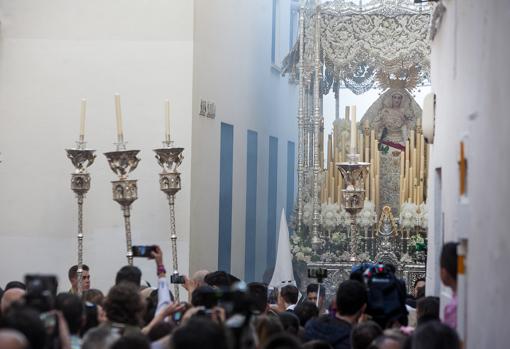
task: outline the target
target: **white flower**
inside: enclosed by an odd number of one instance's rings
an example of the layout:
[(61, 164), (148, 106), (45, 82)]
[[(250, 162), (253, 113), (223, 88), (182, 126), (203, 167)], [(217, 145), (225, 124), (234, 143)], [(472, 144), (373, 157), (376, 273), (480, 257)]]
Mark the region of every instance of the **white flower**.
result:
[(338, 244), (342, 242), (342, 237), (340, 233), (338, 232), (336, 232), (332, 234), (331, 238), (332, 242)]
[(419, 213), (417, 213), (418, 224), (421, 228), (426, 229), (427, 229), (428, 225), (428, 213), (427, 206), (425, 202), (423, 202), (418, 206)]
[(332, 231), (339, 225), (340, 217), (338, 210), (338, 205), (334, 204), (322, 204), (321, 209), (322, 227), (327, 231)]
[(413, 261), (410, 255), (406, 253), (407, 254), (405, 254), (401, 257), (400, 262), (405, 264), (410, 263), (414, 262)]
[(295, 254), (297, 260), (298, 260), (304, 261), (305, 260), (305, 256), (303, 252), (298, 252), (297, 254), (296, 252), (296, 256)]
[(350, 214), (348, 213), (347, 212), (343, 206), (342, 206), (340, 210), (340, 212), (339, 217), (340, 215), (339, 221), (339, 225), (343, 226), (344, 227), (350, 226), (351, 222), (352, 219)]
[(362, 227), (369, 227), (376, 223), (377, 219), (377, 215), (375, 210), (375, 206), (371, 201), (365, 200), (364, 206), (358, 216), (358, 224)]
[(313, 222), (313, 204), (312, 202), (308, 202), (304, 205), (303, 210), (303, 223), (308, 226), (311, 226)]
[(417, 207), (414, 203), (406, 202), (402, 204), (400, 211), (400, 226), (404, 228), (411, 228), (415, 226), (416, 225), (417, 211)]

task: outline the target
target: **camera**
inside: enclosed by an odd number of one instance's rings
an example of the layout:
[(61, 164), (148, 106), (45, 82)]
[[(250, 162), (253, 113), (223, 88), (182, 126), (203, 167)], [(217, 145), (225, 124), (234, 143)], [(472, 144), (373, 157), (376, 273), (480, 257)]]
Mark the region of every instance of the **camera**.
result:
[(154, 245), (134, 245), (136, 246), (132, 246), (132, 251), (133, 257), (137, 257), (152, 258), (152, 254), (151, 253), (156, 251), (156, 246)]
[(407, 315), (407, 311), (405, 305), (406, 293), (405, 282), (401, 279), (397, 278), (395, 271), (392, 265), (380, 263), (361, 263), (363, 264), (353, 265), (350, 279), (358, 280), (366, 285), (367, 289), (367, 306), (366, 313), (372, 317), (374, 321), (384, 328), (391, 321), (399, 320)]
[[(243, 282), (239, 282), (229, 287), (219, 288), (207, 290), (202, 290), (200, 296), (200, 301), (206, 310), (214, 307), (217, 305), (222, 307), (226, 311), (227, 315), (238, 314), (250, 314), (256, 310), (256, 303), (252, 296), (249, 295), (246, 284)], [(208, 315), (210, 313), (204, 312)]]
[(322, 283), (324, 279), (326, 279), (328, 276), (328, 271), (327, 269), (319, 268), (317, 269), (312, 268), (308, 269), (308, 278), (317, 279), (318, 284), (319, 283)]
[(53, 309), (58, 285), (57, 277), (53, 275), (44, 275), (30, 274), (25, 276), (25, 282), (26, 288), (25, 300), (27, 305), (41, 312), (47, 312)]
[(173, 273), (170, 277), (170, 282), (173, 284), (184, 284), (185, 282), (185, 280), (184, 275), (180, 275), (177, 273)]
[(51, 312), (54, 308), (58, 284), (57, 277), (53, 275), (46, 275), (30, 274), (25, 276), (26, 293), (25, 296), (25, 304), (30, 307), (36, 310), (40, 313), (40, 318), (44, 325), (47, 336), (46, 339), (46, 348), (59, 348), (59, 332), (58, 319), (55, 313)]

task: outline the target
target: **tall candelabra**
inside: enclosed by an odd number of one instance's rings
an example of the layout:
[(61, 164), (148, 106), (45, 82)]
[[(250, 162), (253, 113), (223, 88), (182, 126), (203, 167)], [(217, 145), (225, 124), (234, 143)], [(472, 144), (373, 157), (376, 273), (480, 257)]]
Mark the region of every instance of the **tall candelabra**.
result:
[(347, 162), (339, 163), (335, 164), (340, 171), (344, 181), (344, 189), (342, 189), (342, 201), (346, 211), (351, 215), (351, 235), (350, 239), (351, 249), (351, 262), (356, 262), (358, 254), (358, 236), (356, 220), (356, 215), (363, 209), (365, 196), (364, 183), (364, 177), (368, 170), (370, 163), (364, 162), (359, 162), (359, 155), (352, 152), (348, 157), (349, 161)]
[(116, 151), (104, 153), (107, 158), (110, 167), (114, 173), (118, 175), (119, 179), (111, 182), (112, 184), (113, 200), (119, 203), (123, 211), (126, 239), (126, 247), (127, 251), (126, 255), (129, 265), (133, 264), (132, 244), (130, 214), (130, 209), (131, 205), (137, 198), (137, 180), (132, 179), (128, 179), (128, 175), (136, 168), (140, 160), (137, 156), (140, 150), (125, 150), (125, 146), (124, 143), (118, 143)]
[(91, 177), (87, 171), (88, 167), (92, 165), (95, 159), (96, 155), (94, 154), (95, 150), (86, 149), (84, 141), (81, 140), (77, 142), (77, 147), (74, 149), (66, 149), (67, 156), (71, 161), (75, 168), (75, 172), (71, 174), (71, 188), (76, 195), (78, 206), (78, 233), (77, 237), (78, 241), (77, 263), (78, 289), (78, 294), (81, 295), (83, 288), (83, 217), (83, 204), (85, 195), (90, 188)]
[[(182, 153), (185, 148), (171, 147), (172, 142), (168, 140), (163, 142), (164, 148), (154, 149), (157, 161), (163, 170), (159, 175), (160, 177), (160, 188), (167, 196), (169, 204), (170, 216), (170, 234), (172, 253), (172, 259), (173, 275), (172, 282), (174, 277), (179, 277), (177, 251), (177, 236), (175, 222), (175, 195), (181, 188), (181, 180), (178, 168), (183, 161), (183, 157)], [(179, 290), (178, 283), (174, 283), (174, 295), (177, 302), (179, 301)]]

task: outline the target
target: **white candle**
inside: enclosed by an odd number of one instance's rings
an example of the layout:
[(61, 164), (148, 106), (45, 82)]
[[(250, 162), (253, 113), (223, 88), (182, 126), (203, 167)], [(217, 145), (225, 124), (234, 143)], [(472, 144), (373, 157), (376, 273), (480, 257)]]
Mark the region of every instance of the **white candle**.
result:
[(170, 132), (170, 104), (169, 99), (166, 99), (165, 102), (165, 138), (166, 142), (170, 142), (171, 141)]
[(354, 105), (350, 106), (350, 110), (351, 126), (351, 133), (350, 148), (351, 154), (355, 154), (356, 152), (356, 107), (357, 106)]
[(120, 94), (116, 93), (115, 96), (115, 108), (116, 116), (117, 136), (118, 142), (121, 143), (123, 142), (123, 131), (122, 118), (120, 100)]
[(81, 99), (80, 118), (80, 129), (79, 138), (82, 143), (84, 140), (85, 121), (86, 109), (86, 99), (84, 98), (82, 99)]

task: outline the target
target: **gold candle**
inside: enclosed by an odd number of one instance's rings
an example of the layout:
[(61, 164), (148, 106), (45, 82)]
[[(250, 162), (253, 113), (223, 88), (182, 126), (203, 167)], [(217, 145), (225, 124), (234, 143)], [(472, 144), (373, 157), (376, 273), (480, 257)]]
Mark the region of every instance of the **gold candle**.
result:
[(404, 175), (405, 169), (404, 171), (405, 161), (404, 155), (405, 156), (404, 152), (400, 152), (400, 171), (401, 175)]
[(421, 149), (420, 154), (421, 152), (420, 161), (420, 179), (421, 189), (420, 194), (421, 192), (420, 201), (422, 202), (424, 201), (424, 197), (425, 197), (424, 193), (425, 185), (425, 143), (423, 134), (421, 134), (420, 137), (421, 138), (420, 145)]
[(360, 154), (361, 161), (365, 161), (364, 156), (363, 138), (363, 136), (360, 132), (358, 135), (358, 154)]
[(407, 182), (408, 188), (408, 200), (411, 201), (413, 196), (413, 184), (412, 180), (413, 176), (412, 177), (413, 170), (412, 166), (409, 170), (410, 170), (408, 178), (408, 184)]
[(381, 189), (379, 180), (379, 178), (380, 180), (379, 173), (375, 176), (375, 201), (376, 203), (375, 208), (378, 212), (379, 211), (380, 201), (379, 201)]
[(403, 197), (403, 192), (404, 182), (403, 184), (404, 176), (404, 170), (405, 160), (405, 156), (404, 152), (401, 152), (400, 155), (400, 179), (399, 183), (400, 201), (400, 205), (402, 205)]
[(400, 179), (400, 188), (399, 192), (400, 194), (399, 201), (399, 205), (401, 206), (404, 200), (404, 190), (403, 183), (405, 179), (401, 174)]
[(340, 144), (341, 146), (340, 153), (342, 157), (342, 159), (343, 159), (345, 152), (345, 136), (344, 132), (341, 132), (340, 139), (341, 137)]
[(421, 138), (419, 135), (420, 134), (416, 134), (416, 169), (417, 177), (420, 172), (420, 150), (421, 150), (420, 146), (420, 142)]
[(371, 178), (370, 193), (370, 198), (371, 200), (374, 204), (375, 206), (375, 189), (376, 191), (375, 177), (373, 177)]
[(411, 148), (411, 168), (412, 166), (415, 171), (416, 171), (416, 148), (412, 147)]
[(409, 135), (410, 141), (410, 145), (411, 149), (414, 149), (415, 147), (415, 134), (414, 130), (411, 130), (410, 133), (410, 137)]
[[(372, 181), (375, 177), (375, 160), (372, 154), (372, 157), (370, 163), (371, 163), (370, 166), (369, 174), (371, 189), (372, 187)], [(374, 198), (371, 192), (370, 194), (370, 199), (373, 203)]]
[(328, 152), (327, 156), (328, 164), (332, 161), (332, 155), (333, 151), (332, 144), (332, 136), (330, 133), (328, 136), (328, 145), (327, 143), (328, 148)]
[(375, 176), (378, 177), (379, 177), (379, 168), (381, 156), (381, 154), (379, 154), (379, 150), (376, 149), (379, 149), (379, 141), (376, 140), (375, 143)]
[(414, 184), (415, 188), (415, 204), (416, 204), (420, 203), (418, 201), (418, 182), (416, 178), (414, 180), (415, 186)]
[(406, 141), (405, 152), (405, 171), (404, 175), (408, 177), (409, 176), (410, 160), (410, 144), (409, 140)]
[(409, 199), (409, 186), (408, 184), (409, 180), (407, 176), (405, 176), (404, 179), (404, 190), (405, 188), (404, 195), (404, 202), (407, 202)]
[(375, 144), (375, 132), (372, 128), (370, 135), (370, 157), (373, 158), (374, 158), (375, 152), (374, 146)]

